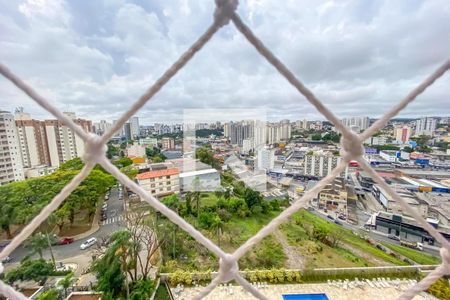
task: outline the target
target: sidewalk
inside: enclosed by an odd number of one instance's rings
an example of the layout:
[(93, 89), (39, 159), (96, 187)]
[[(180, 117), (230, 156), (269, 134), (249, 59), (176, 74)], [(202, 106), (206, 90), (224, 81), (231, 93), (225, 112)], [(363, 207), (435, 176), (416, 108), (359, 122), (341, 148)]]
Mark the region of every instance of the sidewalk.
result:
[(89, 236), (98, 231), (100, 227), (99, 223), (99, 219), (100, 215), (101, 206), (100, 204), (97, 208), (97, 209), (92, 222), (91, 229), (83, 233), (76, 235), (72, 237), (75, 241), (78, 240), (84, 239)]

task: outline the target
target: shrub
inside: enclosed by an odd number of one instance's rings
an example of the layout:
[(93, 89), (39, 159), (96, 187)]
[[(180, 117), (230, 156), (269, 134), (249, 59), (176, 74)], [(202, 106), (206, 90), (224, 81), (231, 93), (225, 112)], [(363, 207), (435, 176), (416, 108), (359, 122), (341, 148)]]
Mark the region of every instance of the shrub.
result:
[(450, 285), (448, 281), (448, 277), (447, 279), (443, 278), (441, 278), (431, 285), (427, 292), (436, 297), (443, 300), (450, 299)]

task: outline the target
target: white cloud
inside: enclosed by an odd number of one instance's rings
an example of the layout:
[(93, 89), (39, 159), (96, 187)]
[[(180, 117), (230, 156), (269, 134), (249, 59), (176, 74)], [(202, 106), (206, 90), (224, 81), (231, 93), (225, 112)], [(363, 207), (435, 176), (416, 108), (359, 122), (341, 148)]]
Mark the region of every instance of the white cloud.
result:
[[(193, 43), (212, 21), (214, 7), (213, 1), (132, 1), (100, 1), (95, 3), (33, 0), (17, 4), (5, 3), (7, 10), (0, 12), (0, 60), (51, 99), (62, 109), (72, 109), (80, 115), (96, 120), (116, 118), (134, 101)], [(310, 1), (265, 1), (254, 0), (240, 3), (238, 10), (243, 19), (270, 49), (314, 92), (339, 116), (366, 114), (376, 117), (404, 96), (450, 55), (449, 33), (450, 21), (450, 3), (446, 1)], [(186, 108), (221, 107), (231, 108), (266, 107), (271, 114), (269, 118), (286, 117), (296, 119), (319, 117), (313, 107), (270, 66), (262, 59), (232, 25), (222, 29), (190, 63), (137, 114), (149, 122), (160, 121), (181, 120), (181, 111)], [(449, 115), (450, 75), (446, 75), (405, 111), (404, 115), (418, 116), (424, 114)], [(39, 116), (44, 114), (5, 80), (0, 80), (0, 107), (7, 110), (26, 102), (26, 109)]]

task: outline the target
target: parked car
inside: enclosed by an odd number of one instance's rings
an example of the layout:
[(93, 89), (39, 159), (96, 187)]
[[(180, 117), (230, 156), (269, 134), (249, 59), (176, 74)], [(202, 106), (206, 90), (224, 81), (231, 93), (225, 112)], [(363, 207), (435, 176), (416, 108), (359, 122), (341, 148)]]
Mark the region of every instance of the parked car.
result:
[(393, 234), (388, 234), (388, 238), (391, 239), (398, 241), (400, 241), (400, 237)]
[(109, 195), (105, 195), (104, 199), (107, 201), (108, 199), (109, 201)]
[(337, 219), (335, 219), (334, 223), (338, 225), (341, 225), (342, 227), (343, 223)]
[(11, 261), (11, 260), (10, 256), (7, 256), (0, 261), (3, 263), (7, 263)]
[(104, 203), (102, 207), (102, 210), (107, 210), (108, 204), (106, 203)]
[(331, 220), (335, 220), (334, 219), (331, 215), (327, 215), (327, 218)]
[(94, 237), (90, 238), (84, 242), (84, 243), (80, 245), (80, 249), (83, 250), (84, 250), (94, 245), (97, 241), (98, 240)]
[(58, 241), (58, 245), (65, 245), (70, 244), (74, 242), (74, 239), (72, 238), (67, 238), (69, 237), (65, 238), (64, 238)]
[(101, 215), (100, 219), (101, 221), (105, 221), (107, 218), (107, 217), (106, 213), (105, 213)]
[(342, 220), (346, 220), (346, 216), (344, 215), (339, 215), (338, 218)]

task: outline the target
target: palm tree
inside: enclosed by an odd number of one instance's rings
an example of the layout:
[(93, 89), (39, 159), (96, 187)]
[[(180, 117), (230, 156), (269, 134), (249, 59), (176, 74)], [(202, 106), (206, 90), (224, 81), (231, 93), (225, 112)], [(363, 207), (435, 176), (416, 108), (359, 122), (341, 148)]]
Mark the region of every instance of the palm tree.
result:
[(39, 257), (43, 260), (43, 251), (48, 247), (48, 243), (47, 238), (44, 234), (40, 233), (36, 233), (28, 238), (25, 242), (24, 244), (25, 248), (26, 248), (32, 251), (32, 254), (38, 253)]
[(67, 291), (68, 289), (72, 284), (74, 280), (72, 271), (71, 273), (70, 271), (64, 278), (58, 282), (58, 285), (62, 287), (64, 289), (65, 297), (66, 299), (67, 297)]
[(220, 217), (216, 215), (214, 218), (212, 223), (211, 224), (211, 229), (215, 229), (217, 234), (218, 241), (218, 245), (220, 248), (220, 242), (221, 234), (223, 227), (224, 224)]
[(24, 244), (25, 248), (26, 248), (32, 251), (31, 255), (38, 253), (39, 257), (43, 260), (43, 251), (48, 248), (49, 248), (53, 265), (56, 266), (56, 264), (52, 249), (51, 244), (55, 242), (55, 236), (50, 236), (47, 232), (46, 234), (42, 233), (39, 232), (31, 236), (26, 240)]

